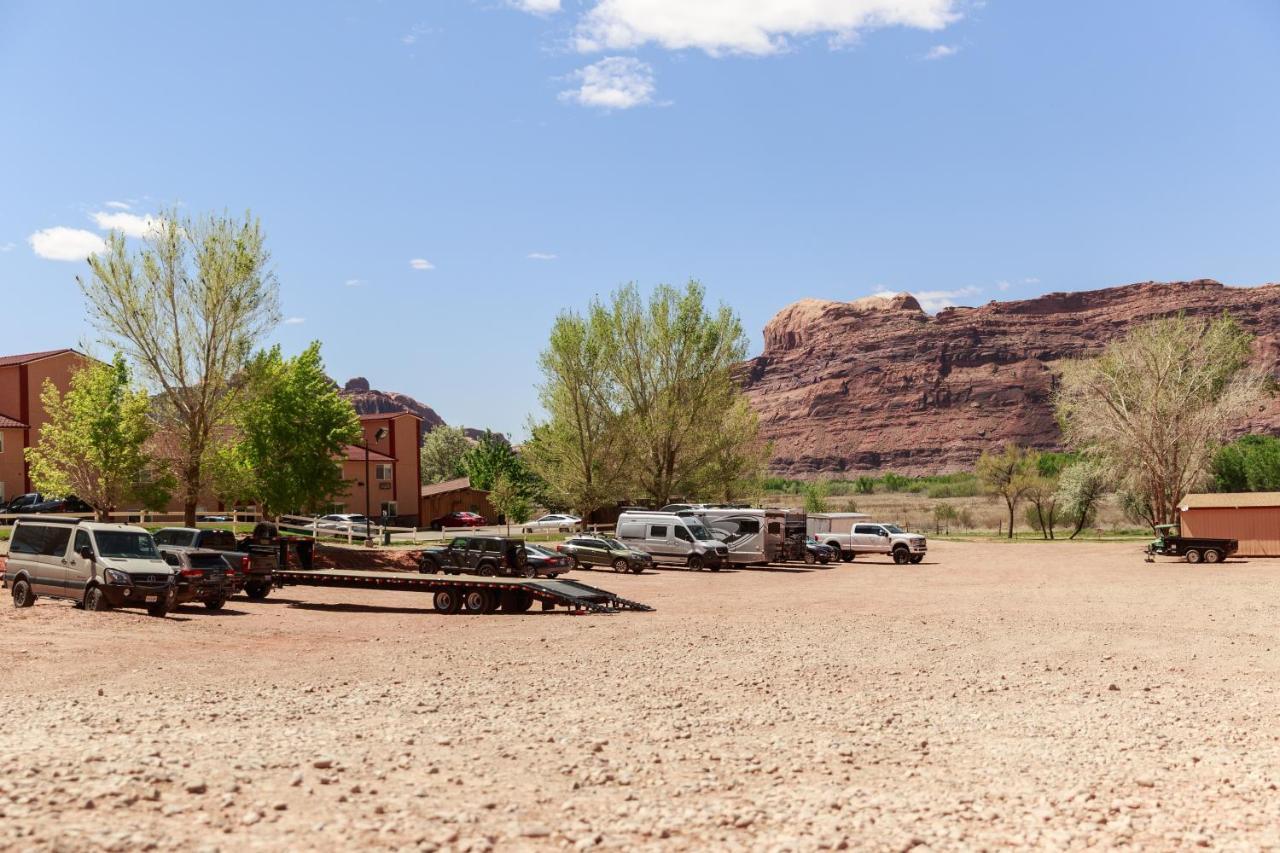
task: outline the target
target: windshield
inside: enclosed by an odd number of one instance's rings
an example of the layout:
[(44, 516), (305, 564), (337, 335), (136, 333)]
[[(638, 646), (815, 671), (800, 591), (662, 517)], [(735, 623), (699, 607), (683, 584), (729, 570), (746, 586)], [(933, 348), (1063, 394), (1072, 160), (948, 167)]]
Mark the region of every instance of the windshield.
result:
[(695, 539), (703, 541), (718, 541), (706, 527), (699, 522), (688, 519), (685, 519), (686, 526)]
[(145, 533), (110, 531), (97, 531), (95, 535), (99, 556), (106, 558), (121, 558), (160, 559), (151, 536)]
[(881, 526), (887, 531), (892, 534), (901, 534), (905, 532), (901, 528), (896, 525), (890, 524), (886, 524)]
[(607, 538), (604, 541), (609, 548), (615, 550), (629, 550), (629, 548), (617, 539)]

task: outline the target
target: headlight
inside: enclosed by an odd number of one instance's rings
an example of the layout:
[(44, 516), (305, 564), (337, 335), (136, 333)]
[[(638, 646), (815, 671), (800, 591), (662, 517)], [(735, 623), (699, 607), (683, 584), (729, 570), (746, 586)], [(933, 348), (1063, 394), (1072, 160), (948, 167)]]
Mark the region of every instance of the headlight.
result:
[(105, 569), (104, 574), (107, 583), (118, 585), (131, 585), (131, 579), (127, 573), (112, 569)]

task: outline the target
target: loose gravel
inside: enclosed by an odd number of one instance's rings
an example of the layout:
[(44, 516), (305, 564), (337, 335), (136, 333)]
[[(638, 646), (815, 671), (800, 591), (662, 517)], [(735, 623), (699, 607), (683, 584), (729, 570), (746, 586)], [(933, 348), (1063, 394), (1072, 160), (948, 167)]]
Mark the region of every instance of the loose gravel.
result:
[(572, 575), (658, 607), (653, 614), (436, 616), (425, 595), (290, 587), (259, 603), (236, 599), (219, 615), (188, 607), (161, 621), (134, 610), (95, 614), (45, 599), (29, 610), (0, 609), (0, 647), (6, 667), (0, 717), (0, 848), (37, 850), (488, 849), (953, 850), (1007, 847), (1263, 848), (1280, 846), (1280, 563), (1235, 561), (1214, 567), (1144, 562), (1133, 544), (936, 543), (922, 566), (860, 560), (850, 565), (710, 573), (666, 569), (637, 576), (581, 571)]

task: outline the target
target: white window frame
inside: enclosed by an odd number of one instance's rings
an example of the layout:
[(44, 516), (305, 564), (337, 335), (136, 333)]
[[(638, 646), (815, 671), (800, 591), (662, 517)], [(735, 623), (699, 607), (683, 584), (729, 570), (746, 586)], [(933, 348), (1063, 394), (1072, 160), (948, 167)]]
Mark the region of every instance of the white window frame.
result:
[(390, 463), (377, 463), (375, 467), (375, 479), (379, 481), (391, 481), (394, 476), (394, 466)]

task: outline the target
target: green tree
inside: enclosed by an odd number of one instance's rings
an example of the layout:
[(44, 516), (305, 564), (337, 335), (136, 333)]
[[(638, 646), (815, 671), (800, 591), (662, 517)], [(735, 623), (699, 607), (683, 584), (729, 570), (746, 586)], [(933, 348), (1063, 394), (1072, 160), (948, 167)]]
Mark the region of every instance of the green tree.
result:
[(958, 520), (959, 515), (956, 509), (949, 504), (940, 502), (934, 505), (932, 512), (935, 524), (935, 532), (940, 533), (950, 533), (950, 527), (952, 523)]
[(1242, 437), (1220, 448), (1213, 457), (1211, 467), (1214, 490), (1222, 492), (1241, 492), (1280, 491), (1280, 440), (1272, 436), (1251, 434)]
[(1043, 538), (1051, 540), (1055, 538), (1055, 529), (1061, 518), (1057, 495), (1058, 489), (1058, 478), (1054, 476), (1047, 476), (1039, 472), (1045, 469), (1037, 464), (1037, 471), (1029, 476), (1025, 497), (1029, 504), (1025, 511), (1025, 519), (1029, 527), (1041, 533)]
[(1109, 346), (1100, 357), (1064, 363), (1055, 403), (1065, 437), (1074, 448), (1102, 457), (1121, 475), (1120, 490), (1132, 498), (1126, 503), (1148, 525), (1173, 522), (1179, 500), (1207, 480), (1211, 457), (1233, 424), (1259, 405), (1269, 386), (1269, 378), (1259, 364), (1250, 364), (1252, 338), (1227, 315), (1209, 322), (1180, 315), (1145, 323)]
[(1025, 496), (1032, 482), (1033, 473), (1036, 469), (1035, 455), (1011, 442), (1004, 445), (1001, 451), (983, 453), (977, 462), (975, 472), (986, 493), (993, 496), (999, 496), (1005, 501), (1008, 512), (1008, 537), (1013, 538), (1017, 506)]
[(1093, 524), (1096, 518), (1099, 504), (1109, 485), (1105, 463), (1095, 458), (1084, 457), (1064, 468), (1059, 478), (1057, 499), (1064, 521), (1072, 525), (1073, 529), (1069, 538), (1074, 539), (1084, 528)]
[(205, 463), (208, 472), (211, 492), (218, 501), (232, 510), (232, 529), (235, 530), (235, 510), (242, 505), (258, 503), (258, 481), (251, 462), (247, 457), (242, 443), (237, 440), (228, 440), (217, 443), (211, 450)]
[(255, 345), (279, 320), (277, 280), (269, 268), (270, 258), (259, 223), (247, 215), (242, 222), (225, 215), (180, 219), (174, 211), (161, 216), (136, 253), (127, 248), (123, 234), (112, 232), (104, 252), (89, 258), (91, 276), (76, 279), (90, 306), (90, 319), (110, 346), (125, 353), (155, 393), (151, 408), (163, 454), (169, 458), (180, 488), (186, 524), (194, 524), (197, 504), (209, 481), (204, 465), (216, 437), (225, 432), (235, 409), (239, 383)]
[(504, 472), (500, 472), (495, 478), (489, 490), (488, 499), (490, 503), (505, 519), (508, 535), (512, 523), (521, 524), (528, 520), (531, 514), (531, 506), (528, 498), (523, 495), (518, 485)]
[(875, 478), (864, 475), (858, 477), (855, 481), (855, 493), (867, 495), (874, 493), (876, 482)]
[(734, 503), (759, 493), (763, 474), (772, 450), (771, 445), (759, 439), (758, 417), (744, 396), (739, 398), (733, 404), (731, 410), (723, 415), (722, 427), (724, 432), (713, 453), (700, 472), (698, 492), (717, 502)]
[(422, 485), (428, 485), (462, 477), (466, 474), (461, 461), (473, 445), (462, 429), (441, 425), (428, 432), (423, 441), (420, 452)]
[(829, 488), (827, 481), (818, 480), (807, 483), (804, 487), (804, 508), (806, 513), (821, 513), (827, 511), (827, 496)]
[(128, 368), (122, 355), (116, 354), (111, 364), (91, 363), (72, 374), (67, 394), (61, 395), (52, 382), (46, 379), (40, 396), (48, 419), (41, 430), (39, 444), (25, 451), (33, 483), (38, 490), (64, 496), (73, 494), (93, 507), (99, 520), (120, 507), (135, 503), (146, 509), (160, 509), (168, 501), (173, 482), (147, 448), (154, 432), (148, 414), (149, 398), (145, 390), (132, 387)]
[(285, 359), (277, 346), (256, 356), (248, 367), (247, 391), (239, 421), (242, 462), (254, 473), (256, 495), (268, 517), (295, 511), (317, 511), (328, 505), (333, 497), (345, 494), (347, 487), (341, 472), (346, 447), (362, 438), (359, 419), (351, 403), (339, 395), (324, 371), (319, 342), (314, 342), (297, 356)]

